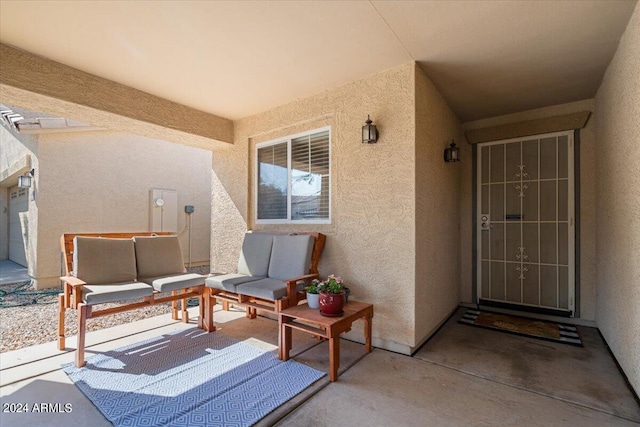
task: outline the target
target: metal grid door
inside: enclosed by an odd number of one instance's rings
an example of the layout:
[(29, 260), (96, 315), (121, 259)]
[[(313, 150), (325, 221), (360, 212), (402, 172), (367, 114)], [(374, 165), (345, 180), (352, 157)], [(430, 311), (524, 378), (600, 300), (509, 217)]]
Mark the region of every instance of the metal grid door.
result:
[(477, 241), (478, 245), (478, 299), (482, 300), (568, 312), (572, 316), (575, 309), (575, 229), (573, 132), (556, 133), (480, 144), (477, 157), (478, 175)]

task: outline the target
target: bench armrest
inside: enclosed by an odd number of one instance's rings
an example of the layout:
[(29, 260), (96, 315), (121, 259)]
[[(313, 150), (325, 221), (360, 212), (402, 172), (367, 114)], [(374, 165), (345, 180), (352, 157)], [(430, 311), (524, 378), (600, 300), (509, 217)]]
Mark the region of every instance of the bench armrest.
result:
[(287, 285), (287, 297), (289, 301), (289, 306), (294, 306), (298, 304), (297, 295), (297, 282), (317, 278), (320, 276), (314, 273), (315, 274), (309, 274), (298, 277), (285, 280), (284, 281)]
[(291, 283), (295, 284), (299, 281), (302, 281), (317, 278), (320, 276), (317, 274), (308, 274), (298, 277), (284, 280), (282, 280), (288, 284)]
[(72, 308), (76, 309), (81, 300), (82, 289), (83, 285), (86, 285), (86, 282), (76, 277), (72, 276), (62, 276), (60, 278), (63, 283), (63, 287), (64, 299), (65, 308)]
[(73, 276), (63, 276), (59, 278), (61, 279), (60, 280), (72, 287), (86, 285), (86, 282), (85, 282), (78, 278)]

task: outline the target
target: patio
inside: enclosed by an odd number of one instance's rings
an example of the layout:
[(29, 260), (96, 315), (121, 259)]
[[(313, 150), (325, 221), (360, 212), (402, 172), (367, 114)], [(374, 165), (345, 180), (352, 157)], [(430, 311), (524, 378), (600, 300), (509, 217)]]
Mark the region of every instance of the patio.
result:
[(27, 268), (15, 263), (15, 262), (8, 260), (0, 260), (0, 285), (11, 284), (22, 282), (26, 281), (30, 279)]
[[(560, 413), (602, 422), (637, 421), (637, 403), (620, 405), (620, 396), (606, 390), (627, 388), (601, 372), (613, 370), (605, 340), (637, 393), (640, 389), (640, 296), (637, 248), (640, 240), (638, 163), (640, 10), (637, 0), (622, 1), (490, 2), (391, 2), (373, 1), (252, 3), (242, 2), (79, 2), (60, 9), (55, 2), (2, 2), (0, 102), (9, 108), (0, 131), (3, 155), (0, 159), (0, 257), (17, 259), (12, 249), (23, 246), (36, 289), (60, 286), (59, 235), (70, 232), (156, 230), (158, 213), (166, 211), (172, 232), (179, 233), (190, 264), (210, 263), (212, 272), (231, 272), (236, 268), (242, 236), (246, 231), (321, 232), (329, 237), (319, 273), (344, 276), (354, 296), (376, 306), (373, 334), (374, 351), (284, 419), (292, 423), (329, 423), (324, 406), (335, 399), (337, 420), (357, 423), (518, 424), (559, 424)], [(412, 358), (381, 350), (413, 355), (459, 304), (484, 304), (483, 300), (552, 312), (603, 333), (590, 338), (600, 353), (532, 344), (459, 326), (444, 329)], [(72, 354), (58, 353), (53, 345), (1, 354), (4, 399), (76, 398), (72, 416), (60, 413), (60, 425), (101, 418), (58, 369)], [(260, 155), (286, 146), (287, 171), (312, 174), (313, 164), (323, 165), (319, 189), (329, 203), (326, 216), (298, 222), (286, 212), (267, 219), (258, 214), (262, 163), (274, 166), (285, 161), (261, 162)], [(142, 321), (92, 334), (96, 350), (115, 348), (177, 327), (143, 312)], [(54, 331), (55, 316), (25, 311), (1, 321), (0, 333), (13, 324), (18, 337)], [(229, 318), (243, 340), (261, 332), (270, 346), (276, 344), (274, 325)], [(292, 162), (295, 157), (311, 159), (312, 141), (329, 130), (322, 161)], [(315, 341), (298, 350), (298, 359), (317, 353), (317, 363), (326, 364), (326, 351)], [(369, 117), (378, 128), (376, 144), (359, 133)], [(445, 162), (442, 153), (456, 142), (459, 162)], [(287, 210), (294, 200), (293, 183), (285, 179)], [(294, 156), (294, 142), (308, 136), (308, 147)], [(17, 188), (19, 178), (33, 180), (31, 189)], [(6, 420), (34, 424), (18, 414)], [(525, 211), (525, 197), (539, 206)], [(25, 329), (23, 316), (39, 326)], [(357, 330), (344, 338), (360, 340)]]
[[(583, 327), (578, 328), (585, 346), (581, 348), (474, 328), (456, 323), (465, 309), (460, 308), (438, 333), (412, 357), (377, 349), (365, 356), (362, 344), (343, 340), (339, 381), (332, 383), (325, 377), (260, 421), (257, 426), (335, 425), (542, 425), (624, 426), (640, 424), (640, 408), (615, 365), (596, 329)], [(74, 338), (70, 338), (68, 351), (58, 351), (54, 342), (2, 354), (0, 399), (3, 405), (13, 403), (71, 404), (71, 411), (58, 413), (2, 413), (2, 425), (21, 426), (107, 426), (111, 425), (71, 382), (59, 365), (73, 360)], [(191, 308), (193, 316), (190, 325), (173, 322), (168, 314), (87, 334), (87, 356), (195, 325), (198, 308)], [(270, 349), (277, 349), (277, 328), (273, 320), (260, 317), (253, 320), (246, 319), (242, 311), (223, 312), (217, 306), (216, 321), (220, 333)], [(319, 342), (306, 334), (294, 332), (292, 355), (295, 360), (326, 372), (328, 365), (326, 342)]]

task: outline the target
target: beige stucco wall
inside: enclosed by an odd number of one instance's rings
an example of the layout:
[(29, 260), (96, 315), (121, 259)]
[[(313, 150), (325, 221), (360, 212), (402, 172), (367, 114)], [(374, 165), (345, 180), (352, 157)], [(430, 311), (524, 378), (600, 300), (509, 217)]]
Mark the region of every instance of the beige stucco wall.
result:
[[(233, 146), (214, 150), (214, 188), (212, 224), (212, 268), (225, 272), (235, 269), (243, 232), (247, 229), (274, 230), (317, 230), (329, 236), (320, 267), (323, 277), (334, 272), (345, 279), (355, 299), (371, 302), (375, 305), (374, 345), (406, 352), (414, 345), (415, 219), (415, 176), (414, 64), (407, 64), (234, 123), (236, 134)], [(320, 127), (331, 125), (332, 185), (332, 221), (330, 225), (316, 225), (258, 226), (253, 224), (252, 202), (253, 148), (256, 143)], [(361, 130), (368, 113), (382, 134), (377, 144), (361, 144)], [(361, 339), (360, 325), (354, 325), (353, 339)]]
[(595, 98), (597, 147), (597, 208), (596, 217), (597, 241), (596, 245), (597, 297), (596, 321), (604, 337), (635, 390), (640, 394), (640, 184), (640, 7), (636, 7)]
[[(595, 232), (596, 198), (596, 175), (595, 171), (596, 159), (595, 153), (596, 149), (595, 121), (592, 115), (584, 129), (580, 129), (580, 146), (579, 153), (580, 173), (579, 182), (580, 200), (578, 216), (580, 224), (580, 239), (578, 251), (580, 266), (580, 292), (579, 316), (582, 320), (595, 321), (596, 298), (596, 236)], [(594, 111), (594, 100), (592, 99), (522, 112), (488, 119), (463, 123), (464, 129), (475, 129), (555, 116), (583, 111)], [(463, 203), (468, 214), (462, 214), (467, 217), (469, 232), (462, 233), (462, 250), (472, 254), (472, 243), (471, 222), (473, 221), (472, 210), (472, 162), (464, 163), (464, 173), (469, 183), (465, 193), (469, 196)], [(467, 302), (472, 302), (472, 271), (463, 274), (462, 283), (462, 301)], [(471, 264), (471, 255), (469, 255), (469, 265)]]
[(40, 135), (38, 153), (40, 164), (36, 177), (36, 201), (39, 213), (38, 225), (37, 261), (35, 274), (39, 287), (59, 284), (60, 264), (59, 237), (66, 232), (96, 232), (149, 231), (150, 189), (155, 188), (178, 190), (178, 229), (185, 259), (188, 260), (188, 233), (184, 205), (195, 205), (195, 212), (192, 216), (192, 262), (205, 262), (209, 260), (211, 205), (211, 152), (181, 145), (117, 132), (87, 132), (85, 133), (47, 134)]
[(0, 87), (4, 103), (35, 111), (41, 111), (101, 127), (204, 148), (208, 148), (217, 141), (231, 142), (233, 132), (233, 124), (230, 120), (161, 98), (107, 79), (102, 78), (5, 44), (0, 43), (0, 54), (3, 60), (0, 64)]
[(37, 136), (33, 135), (22, 135), (9, 130), (4, 125), (0, 125), (0, 185), (5, 186), (13, 186), (17, 185), (17, 177), (9, 177), (14, 171), (15, 165), (19, 163), (23, 157), (30, 155), (32, 162), (37, 155)]
[[(463, 166), (472, 162), (470, 146), (464, 141), (460, 122), (421, 68), (416, 65), (415, 75), (416, 139), (416, 173), (415, 177), (416, 199), (415, 203), (416, 235), (415, 255), (416, 263), (415, 296), (415, 345), (419, 344), (431, 335), (458, 305), (460, 301), (461, 259), (460, 243), (461, 233), (461, 191)], [(461, 148), (461, 162), (447, 164), (443, 160), (443, 151), (454, 139)]]
[[(0, 126), (0, 259), (9, 259), (8, 247), (9, 229), (8, 225), (9, 205), (8, 195), (10, 188), (16, 186), (18, 177), (32, 168), (36, 169), (36, 180), (39, 169), (38, 152), (38, 137), (33, 135), (21, 135)], [(36, 253), (36, 247), (33, 243), (37, 238), (38, 205), (31, 197), (38, 186), (34, 185), (29, 190), (29, 208), (26, 216), (28, 229), (27, 228), (28, 241), (25, 255), (29, 266), (29, 273), (32, 277), (35, 273)]]

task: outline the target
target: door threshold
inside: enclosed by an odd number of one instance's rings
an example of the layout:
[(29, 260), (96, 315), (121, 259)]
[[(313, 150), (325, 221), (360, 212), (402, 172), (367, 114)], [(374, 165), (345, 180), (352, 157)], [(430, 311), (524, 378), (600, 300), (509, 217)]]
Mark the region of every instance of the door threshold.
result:
[(595, 321), (578, 318), (572, 318), (562, 317), (519, 311), (511, 309), (506, 309), (484, 305), (481, 305), (473, 303), (466, 303), (464, 302), (460, 304), (461, 307), (477, 309), (498, 313), (537, 319), (542, 320), (553, 321), (555, 322), (588, 327), (597, 328)]
[(538, 307), (514, 304), (510, 303), (481, 299), (480, 298), (479, 304), (480, 308), (492, 307), (516, 311), (517, 312), (525, 312), (567, 318), (572, 316), (572, 311)]

